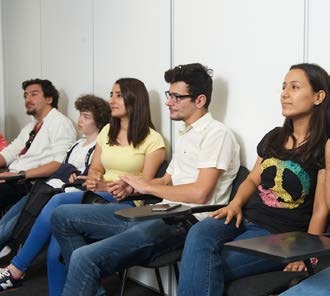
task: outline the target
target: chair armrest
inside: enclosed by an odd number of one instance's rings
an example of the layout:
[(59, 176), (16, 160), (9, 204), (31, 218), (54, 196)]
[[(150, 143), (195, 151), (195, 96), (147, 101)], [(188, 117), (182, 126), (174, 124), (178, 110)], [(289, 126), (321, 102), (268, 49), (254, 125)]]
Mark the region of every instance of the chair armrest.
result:
[(303, 260), (305, 263), (309, 273), (312, 274), (313, 270), (309, 260), (309, 258), (315, 257), (319, 257), (330, 254), (330, 238), (324, 236), (314, 235), (303, 232), (299, 232), (291, 232), (275, 234), (271, 234), (266, 236), (228, 242), (224, 244), (224, 247), (230, 250), (246, 253), (252, 255), (279, 261), (282, 263), (286, 263)]
[[(187, 216), (194, 213), (198, 213), (212, 211), (225, 206), (223, 205), (214, 205), (200, 206), (191, 208), (191, 207), (184, 205), (180, 205), (182, 206), (169, 211), (157, 212), (152, 211), (153, 206), (149, 206), (137, 207), (119, 210), (115, 212), (115, 215), (120, 218), (127, 221), (139, 221), (157, 219), (161, 218), (167, 221), (164, 222), (171, 224), (183, 221), (188, 218)], [(138, 200), (142, 198), (139, 197), (137, 197)], [(151, 196), (146, 196), (147, 198)]]
[(131, 201), (142, 200), (147, 202), (148, 204), (148, 201), (154, 201), (149, 203), (153, 203), (160, 202), (162, 200), (161, 198), (150, 194), (132, 194), (126, 197), (121, 200), (120, 201), (120, 202), (127, 201)]
[(4, 176), (0, 176), (0, 180), (3, 180), (8, 182), (9, 183), (16, 183), (17, 181), (25, 179), (25, 172), (21, 171), (23, 172), (19, 172), (12, 175)]
[(74, 187), (72, 188), (77, 188), (83, 190), (86, 188), (81, 184), (83, 183), (65, 183), (67, 184), (63, 184), (61, 188), (63, 193), (64, 191), (65, 193), (65, 189), (67, 188)]
[(192, 214), (199, 213), (207, 212), (211, 212), (226, 206), (227, 205), (202, 205), (204, 206), (199, 206), (193, 207), (191, 208), (192, 212)]

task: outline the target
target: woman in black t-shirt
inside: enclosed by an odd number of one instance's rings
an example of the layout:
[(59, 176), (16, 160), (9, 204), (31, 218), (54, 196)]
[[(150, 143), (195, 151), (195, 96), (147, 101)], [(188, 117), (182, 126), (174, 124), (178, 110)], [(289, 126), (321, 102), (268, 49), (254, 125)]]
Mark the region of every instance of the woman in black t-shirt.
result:
[[(328, 212), (324, 198), (325, 180), (325, 166), (324, 153), (327, 136), (325, 132), (326, 122), (326, 112), (329, 88), (329, 81), (327, 72), (317, 65), (304, 63), (292, 66), (285, 77), (281, 96), (282, 114), (286, 118), (283, 127), (276, 128), (266, 134), (257, 147), (258, 157), (256, 163), (247, 178), (240, 186), (234, 198), (228, 206), (211, 213), (210, 217), (194, 225), (188, 233), (182, 258), (178, 295), (222, 295), (225, 282), (246, 276), (283, 268), (283, 266), (272, 261), (237, 252), (223, 250), (223, 244), (229, 241), (249, 238), (290, 231), (307, 231), (314, 234), (320, 234), (325, 230)], [(303, 270), (305, 267), (302, 261), (286, 265), (285, 270), (292, 271)]]

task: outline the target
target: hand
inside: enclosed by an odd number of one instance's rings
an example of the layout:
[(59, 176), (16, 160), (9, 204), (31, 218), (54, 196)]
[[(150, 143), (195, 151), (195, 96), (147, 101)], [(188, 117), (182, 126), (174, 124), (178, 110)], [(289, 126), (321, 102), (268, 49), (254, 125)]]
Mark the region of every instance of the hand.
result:
[(74, 183), (75, 182), (77, 178), (77, 174), (76, 173), (72, 173), (70, 176), (68, 181), (70, 182), (68, 183)]
[(299, 261), (297, 262), (293, 262), (288, 264), (284, 269), (284, 271), (289, 272), (304, 271), (308, 270), (307, 269), (303, 261)]
[(134, 176), (121, 176), (120, 179), (131, 186), (134, 190), (134, 192), (139, 192), (137, 193), (145, 194), (149, 193), (149, 185), (142, 177)]
[(224, 219), (225, 217), (225, 224), (228, 224), (234, 218), (236, 218), (236, 222), (235, 224), (238, 229), (243, 219), (243, 216), (241, 208), (241, 207), (232, 202), (225, 207), (219, 209), (209, 214), (209, 217), (213, 217), (216, 219)]
[(110, 193), (115, 197), (117, 201), (123, 199), (129, 195), (133, 193), (134, 189), (129, 185), (122, 180), (118, 180), (118, 181), (111, 182), (106, 185), (108, 189), (106, 190)]
[(78, 178), (76, 179), (84, 180), (83, 186), (86, 186), (86, 189), (94, 192), (97, 191), (106, 191), (106, 183), (103, 181), (102, 176), (96, 176), (98, 175), (89, 176), (91, 175), (85, 176), (81, 175), (76, 177)]

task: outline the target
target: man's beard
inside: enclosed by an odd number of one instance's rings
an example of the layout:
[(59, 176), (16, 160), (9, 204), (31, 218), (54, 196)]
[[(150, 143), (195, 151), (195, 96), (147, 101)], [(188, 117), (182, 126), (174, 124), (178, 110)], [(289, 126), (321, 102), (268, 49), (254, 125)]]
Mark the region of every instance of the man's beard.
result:
[(35, 116), (34, 115), (36, 114), (36, 110), (33, 110), (29, 111), (27, 109), (26, 114), (29, 115)]

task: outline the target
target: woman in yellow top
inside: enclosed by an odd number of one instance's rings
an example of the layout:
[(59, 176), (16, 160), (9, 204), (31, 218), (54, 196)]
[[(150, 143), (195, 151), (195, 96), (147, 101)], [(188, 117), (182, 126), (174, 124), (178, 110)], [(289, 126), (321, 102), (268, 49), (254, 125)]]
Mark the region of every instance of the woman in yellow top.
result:
[[(153, 178), (164, 159), (165, 155), (164, 142), (160, 134), (153, 129), (150, 112), (149, 97), (145, 85), (139, 80), (132, 78), (124, 78), (116, 81), (111, 91), (109, 101), (112, 115), (109, 124), (104, 127), (98, 135), (97, 142), (86, 182), (87, 189), (95, 191), (108, 201), (115, 201), (124, 197), (133, 192), (132, 188), (125, 186), (118, 179), (120, 175), (139, 175), (147, 180)], [(61, 295), (65, 280), (66, 274), (65, 266), (58, 261), (59, 253), (59, 247), (51, 232), (50, 218), (53, 211), (58, 205), (80, 203), (84, 192), (69, 192), (55, 195), (46, 205), (36, 220), (26, 241), (20, 252), (6, 269), (7, 273), (6, 280), (11, 282), (11, 287), (16, 287), (20, 285), (25, 271), (51, 238), (47, 258), (49, 285), (49, 296)], [(129, 202), (121, 202), (117, 207), (132, 207), (135, 203)]]
[[(114, 85), (110, 94), (110, 104), (112, 117), (109, 124), (104, 127), (98, 136), (96, 148), (86, 183), (87, 189), (99, 192), (108, 192), (118, 199), (122, 198), (134, 191), (129, 187), (125, 187), (124, 182), (120, 181), (114, 182), (122, 175), (141, 175), (145, 179), (152, 179), (155, 175), (157, 170), (164, 159), (165, 154), (163, 138), (154, 130), (151, 120), (149, 102), (146, 89), (141, 81), (131, 78), (119, 79)], [(136, 99), (134, 93), (141, 95)]]

